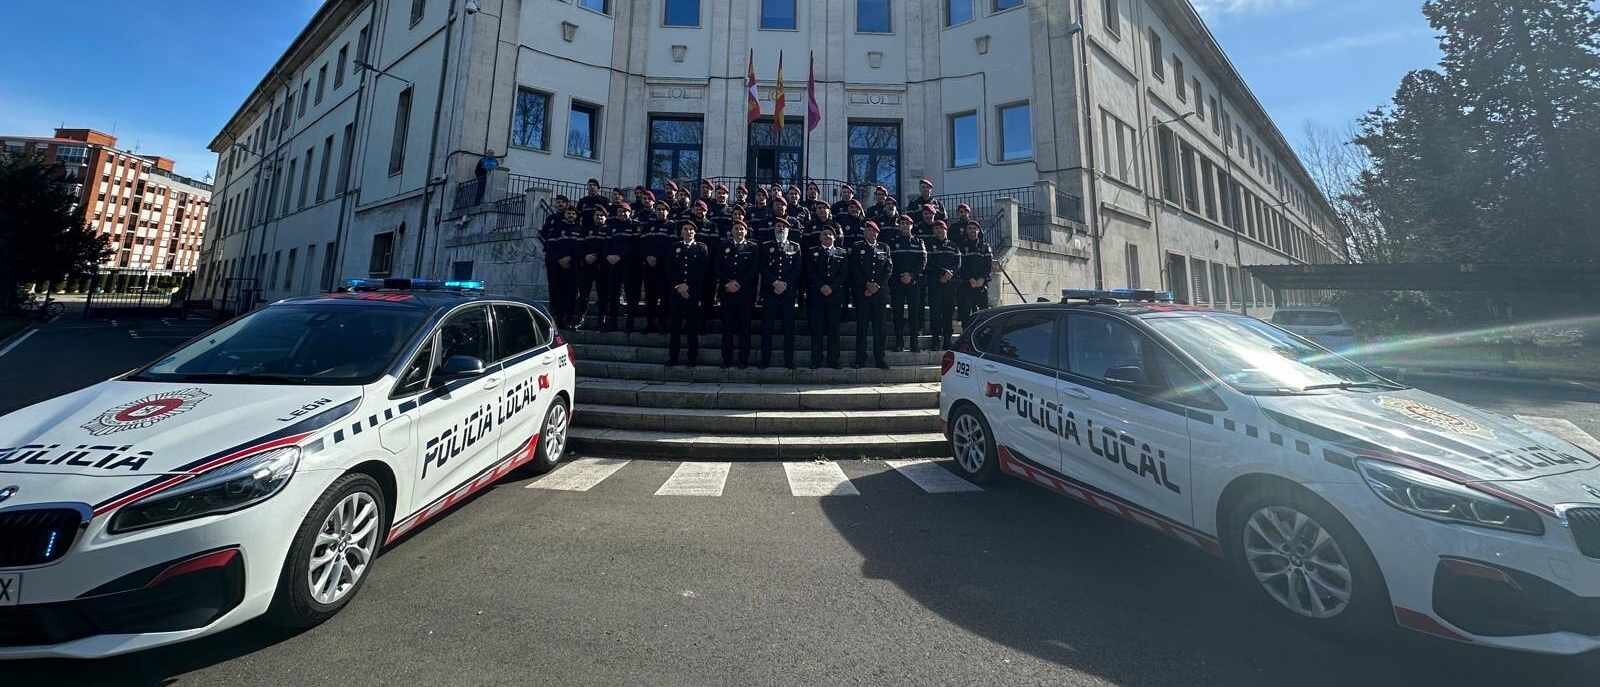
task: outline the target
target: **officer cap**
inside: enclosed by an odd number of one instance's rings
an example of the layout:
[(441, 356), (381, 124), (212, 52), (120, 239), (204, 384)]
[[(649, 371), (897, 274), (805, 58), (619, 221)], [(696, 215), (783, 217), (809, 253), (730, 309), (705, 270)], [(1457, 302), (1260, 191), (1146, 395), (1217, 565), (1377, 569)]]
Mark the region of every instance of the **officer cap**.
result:
[(972, 208), (968, 204), (964, 203), (960, 203), (956, 208), (958, 211), (964, 209), (970, 212)]
[(775, 218), (773, 222), (774, 227), (781, 226), (787, 228), (791, 226), (791, 223), (787, 219), (781, 218)]
[(897, 224), (912, 224), (913, 222), (910, 216), (905, 214), (902, 214), (897, 216), (896, 220)]
[(862, 226), (864, 231), (869, 229), (872, 231), (877, 232), (881, 231), (878, 225), (875, 221), (867, 220), (869, 221), (864, 222)]
[(933, 181), (927, 177), (922, 177), (919, 181), (920, 186), (924, 186), (933, 187), (934, 185)]
[(885, 197), (885, 203), (897, 205), (897, 200), (893, 195), (889, 195)]
[(692, 207), (704, 210), (708, 208), (707, 204), (702, 200), (697, 200), (693, 203)]
[(598, 179), (594, 178), (589, 178), (587, 181), (588, 184), (597, 185), (597, 187), (600, 183)]
[(785, 197), (781, 194), (775, 196), (772, 201), (774, 205), (787, 205), (787, 201)]

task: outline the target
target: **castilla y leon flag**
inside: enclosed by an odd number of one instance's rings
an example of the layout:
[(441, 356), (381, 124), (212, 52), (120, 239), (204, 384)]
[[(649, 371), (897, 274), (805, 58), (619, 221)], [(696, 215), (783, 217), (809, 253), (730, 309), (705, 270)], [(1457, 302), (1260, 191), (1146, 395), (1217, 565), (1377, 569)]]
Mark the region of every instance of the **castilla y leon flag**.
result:
[(784, 121), (784, 113), (786, 102), (783, 80), (783, 54), (780, 50), (780, 56), (777, 74), (777, 84), (773, 94), (774, 104), (773, 131), (775, 140), (781, 140), (781, 133)]
[(816, 98), (816, 86), (814, 62), (814, 50), (810, 56), (810, 65), (807, 88), (808, 98), (807, 129), (808, 133), (820, 124), (821, 116), (820, 108)]
[(747, 97), (747, 122), (752, 123), (761, 117), (761, 109), (758, 98), (756, 71), (754, 66), (753, 48), (750, 54), (746, 83)]

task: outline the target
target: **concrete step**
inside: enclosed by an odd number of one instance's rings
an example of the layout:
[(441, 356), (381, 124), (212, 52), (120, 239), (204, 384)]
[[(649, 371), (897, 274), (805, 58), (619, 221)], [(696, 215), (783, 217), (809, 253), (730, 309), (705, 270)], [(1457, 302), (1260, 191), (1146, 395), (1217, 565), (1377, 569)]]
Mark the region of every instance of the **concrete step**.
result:
[(575, 426), (614, 429), (722, 435), (863, 435), (903, 433), (937, 433), (939, 429), (938, 408), (926, 408), (882, 410), (744, 410), (735, 409), (646, 407), (596, 404), (584, 404), (574, 418)]
[[(669, 345), (668, 335), (664, 334), (625, 333), (620, 331), (609, 332), (593, 330), (572, 330), (563, 332), (563, 336), (570, 342), (581, 345), (639, 346), (665, 348)], [(847, 356), (853, 355), (856, 339), (853, 328), (847, 327), (847, 331), (840, 336), (841, 351)], [(722, 334), (711, 333), (700, 336), (702, 350), (720, 351)], [(930, 334), (917, 337), (920, 347), (925, 351), (934, 350), (935, 340)], [(809, 335), (796, 335), (796, 351), (809, 350), (811, 342)], [(758, 350), (761, 343), (761, 335), (756, 331), (751, 337), (753, 350)], [(781, 337), (774, 337), (774, 345), (781, 345)], [(895, 337), (891, 333), (886, 339), (892, 345)]]
[(755, 437), (748, 435), (705, 435), (687, 432), (671, 432), (607, 429), (579, 426), (571, 429), (568, 436), (572, 450), (580, 454), (616, 456), (651, 456), (681, 458), (692, 455), (695, 459), (800, 460), (819, 458), (841, 459), (850, 458), (944, 457), (949, 454), (948, 443), (940, 433), (846, 435), (794, 435)]
[[(575, 344), (575, 353), (577, 360), (660, 364), (666, 364), (670, 352), (664, 341), (662, 346), (636, 345)], [(888, 352), (885, 357), (891, 366), (905, 367), (939, 365), (944, 352), (923, 351), (916, 353)], [(795, 361), (798, 367), (809, 368), (812, 351), (797, 344), (804, 343), (803, 339), (797, 342)], [(709, 357), (712, 362), (720, 366), (721, 358), (720, 348), (701, 350), (702, 359)], [(776, 340), (772, 355), (772, 363), (780, 367), (783, 363), (783, 353), (780, 340)], [(761, 357), (760, 345), (758, 341), (753, 343), (750, 357), (752, 364), (759, 363)], [(841, 362), (847, 364), (853, 360), (854, 350), (847, 353), (841, 348)]]
[(892, 367), (884, 370), (869, 366), (859, 369), (851, 368), (849, 359), (844, 360), (842, 369), (822, 368), (814, 370), (805, 365), (790, 371), (779, 364), (762, 370), (757, 367), (720, 369), (720, 352), (701, 350), (699, 364), (692, 368), (683, 366), (667, 367), (663, 364), (596, 360), (585, 360), (581, 352), (577, 354), (577, 373), (585, 377), (640, 381), (766, 384), (858, 384), (936, 383), (940, 381), (940, 365)]
[(575, 384), (576, 400), (575, 416), (581, 418), (588, 404), (656, 408), (691, 408), (737, 410), (782, 410), (859, 411), (938, 408), (940, 386), (936, 383), (868, 384), (754, 384), (699, 382), (666, 382), (580, 377)]

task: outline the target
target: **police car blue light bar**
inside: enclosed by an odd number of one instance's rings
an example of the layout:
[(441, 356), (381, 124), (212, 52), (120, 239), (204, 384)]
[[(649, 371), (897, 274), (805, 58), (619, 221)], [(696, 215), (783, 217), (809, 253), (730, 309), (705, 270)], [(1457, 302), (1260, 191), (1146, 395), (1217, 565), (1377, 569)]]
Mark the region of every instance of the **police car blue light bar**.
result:
[(1151, 302), (1160, 301), (1171, 301), (1171, 293), (1144, 289), (1063, 289), (1063, 300), (1106, 300)]
[(391, 290), (447, 290), (480, 291), (484, 289), (484, 282), (473, 280), (452, 280), (448, 281), (425, 279), (391, 278), (350, 278), (345, 281), (346, 290), (354, 291)]

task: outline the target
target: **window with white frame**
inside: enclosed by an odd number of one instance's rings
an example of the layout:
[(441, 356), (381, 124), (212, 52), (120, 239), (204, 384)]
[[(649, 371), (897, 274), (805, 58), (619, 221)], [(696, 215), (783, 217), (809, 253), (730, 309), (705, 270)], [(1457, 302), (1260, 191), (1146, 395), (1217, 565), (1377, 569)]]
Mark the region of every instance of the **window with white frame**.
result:
[(998, 107), (1000, 160), (1007, 161), (1028, 159), (1033, 156), (1030, 103), (1022, 102)]

